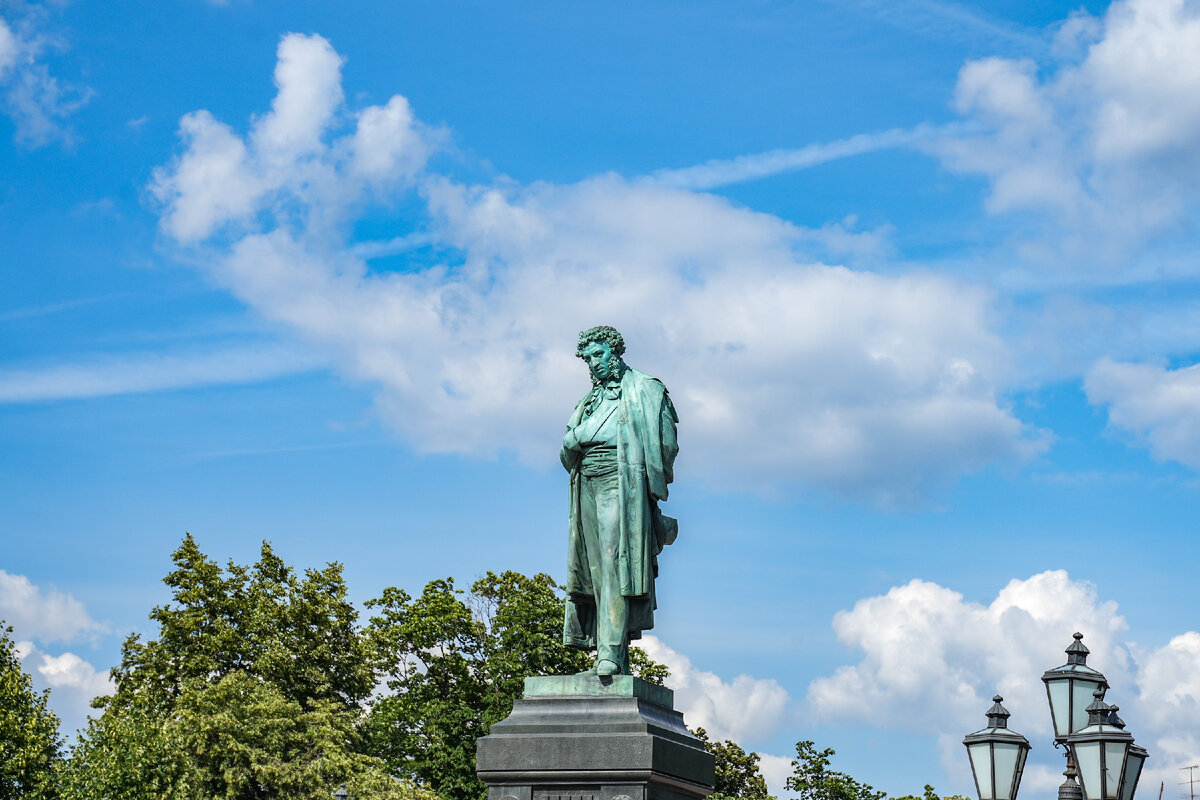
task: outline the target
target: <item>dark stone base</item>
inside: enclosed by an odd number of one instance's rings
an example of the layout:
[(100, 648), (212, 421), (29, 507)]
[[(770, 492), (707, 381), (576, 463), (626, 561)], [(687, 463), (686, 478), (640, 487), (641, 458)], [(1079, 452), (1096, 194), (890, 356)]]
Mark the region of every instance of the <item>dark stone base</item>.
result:
[(477, 742), (477, 774), (489, 787), (488, 800), (700, 800), (713, 792), (714, 759), (684, 725), (682, 714), (673, 710), (673, 691), (629, 676), (606, 678), (588, 675), (526, 678), (524, 698), (515, 702), (513, 712)]

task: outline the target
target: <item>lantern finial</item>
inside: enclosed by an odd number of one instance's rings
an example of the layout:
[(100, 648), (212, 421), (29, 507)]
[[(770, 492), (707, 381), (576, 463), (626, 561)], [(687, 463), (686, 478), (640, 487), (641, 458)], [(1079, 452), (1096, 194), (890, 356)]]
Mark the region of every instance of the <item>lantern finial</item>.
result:
[(1118, 716), (1119, 706), (1114, 704), (1109, 707), (1110, 714), (1108, 723), (1114, 727), (1121, 730), (1125, 729), (1125, 722)]
[(1012, 715), (1001, 704), (1003, 697), (998, 694), (993, 697), (993, 706), (987, 710), (988, 724), (988, 728), (1007, 728), (1007, 719)]
[(1089, 715), (1088, 726), (1101, 725), (1109, 722), (1111, 707), (1102, 700), (1105, 692), (1104, 687), (1098, 686), (1093, 693), (1094, 701), (1087, 706), (1086, 710)]
[(1074, 641), (1065, 651), (1068, 656), (1068, 665), (1085, 665), (1087, 656), (1091, 652), (1082, 642), (1083, 634), (1079, 632), (1074, 632), (1073, 637)]

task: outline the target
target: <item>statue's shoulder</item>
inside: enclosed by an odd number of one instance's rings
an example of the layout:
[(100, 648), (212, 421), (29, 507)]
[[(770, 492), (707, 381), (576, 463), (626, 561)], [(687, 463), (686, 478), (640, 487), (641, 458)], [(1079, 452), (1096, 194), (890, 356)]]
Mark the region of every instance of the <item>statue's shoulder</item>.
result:
[(633, 385), (637, 387), (639, 391), (657, 394), (667, 394), (667, 389), (661, 380), (638, 370), (627, 365), (626, 368), (626, 374), (622, 381), (628, 381)]

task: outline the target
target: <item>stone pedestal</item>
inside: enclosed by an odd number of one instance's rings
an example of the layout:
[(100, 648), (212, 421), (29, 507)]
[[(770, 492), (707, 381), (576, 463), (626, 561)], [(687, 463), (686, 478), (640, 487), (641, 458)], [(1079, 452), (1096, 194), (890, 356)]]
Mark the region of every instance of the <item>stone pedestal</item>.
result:
[(493, 726), (489, 734), (477, 741), (477, 774), (489, 787), (488, 800), (700, 800), (713, 792), (714, 759), (686, 729), (681, 713), (673, 709), (673, 691), (630, 676), (601, 677), (581, 675), (526, 678), (524, 697), (516, 701), (511, 715)]

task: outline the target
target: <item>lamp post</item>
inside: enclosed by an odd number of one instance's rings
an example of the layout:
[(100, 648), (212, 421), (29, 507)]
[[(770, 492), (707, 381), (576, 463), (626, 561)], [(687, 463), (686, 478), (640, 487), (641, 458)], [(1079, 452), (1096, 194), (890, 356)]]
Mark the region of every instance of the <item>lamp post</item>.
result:
[[(1131, 800), (1138, 784), (1143, 765), (1149, 753), (1146, 749), (1136, 744), (1131, 744), (1126, 760), (1126, 765), (1122, 780), (1121, 800)], [(1114, 704), (1111, 708), (1110, 724), (1120, 729), (1124, 730), (1124, 721), (1117, 715), (1118, 707)]]
[[(1073, 634), (1074, 641), (1066, 650), (1068, 660), (1065, 665), (1046, 671), (1043, 676), (1050, 708), (1056, 746), (1066, 746), (1066, 780), (1059, 789), (1059, 800), (1132, 800), (1148, 753), (1134, 742), (1117, 713), (1119, 707), (1106, 704), (1102, 699), (1110, 686), (1103, 674), (1086, 664), (1088, 649), (1082, 642), (1082, 633)], [(1002, 699), (998, 694), (988, 712), (988, 727), (964, 738), (980, 800), (1015, 800), (1030, 746), (1024, 737), (1007, 728), (1009, 713), (1001, 704)]]
[(1068, 744), (1077, 762), (1085, 800), (1131, 800), (1146, 757), (1146, 751), (1138, 746), (1138, 753), (1133, 753), (1134, 743), (1133, 736), (1124, 730), (1124, 724), (1116, 713), (1119, 707), (1107, 705), (1102, 699), (1103, 690), (1098, 688), (1094, 693), (1094, 702), (1087, 707), (1089, 715), (1088, 725), (1068, 737)]
[(339, 788), (339, 789), (332, 793), (332, 796), (338, 800), (347, 800), (349, 796), (344, 783)]
[(1109, 685), (1103, 674), (1087, 665), (1086, 660), (1090, 650), (1082, 643), (1083, 633), (1076, 632), (1073, 636), (1074, 642), (1066, 648), (1067, 664), (1046, 671), (1041, 678), (1045, 684), (1057, 743), (1064, 744), (1068, 736), (1088, 724), (1087, 707), (1097, 689), (1106, 690)]
[(971, 766), (980, 800), (1016, 800), (1026, 758), (1031, 746), (1023, 735), (1008, 729), (1007, 722), (1010, 714), (1001, 704), (1003, 699), (999, 694), (993, 698), (993, 705), (987, 712), (988, 724), (986, 728), (966, 736), (963, 741), (968, 750)]

